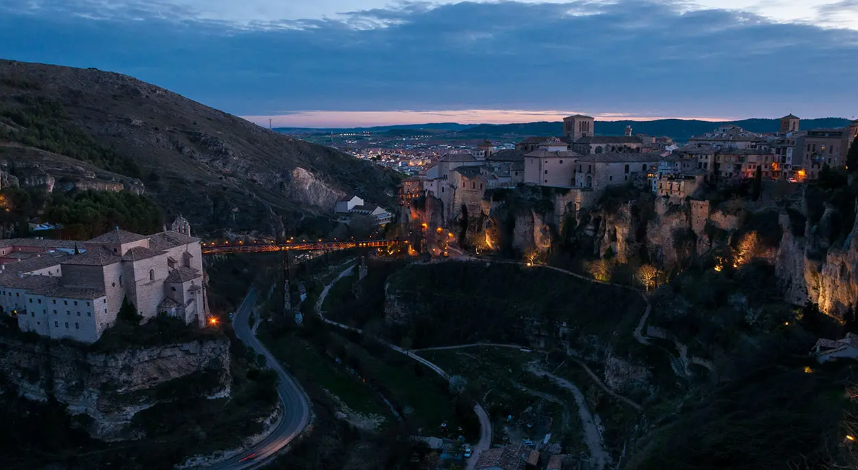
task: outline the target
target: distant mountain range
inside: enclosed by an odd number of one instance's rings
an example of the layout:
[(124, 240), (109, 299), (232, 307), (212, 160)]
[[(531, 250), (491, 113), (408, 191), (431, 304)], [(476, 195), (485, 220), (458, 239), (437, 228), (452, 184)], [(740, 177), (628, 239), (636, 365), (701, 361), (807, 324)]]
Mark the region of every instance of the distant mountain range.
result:
[[(339, 129), (277, 128), (276, 131), (288, 134), (315, 133), (358, 133), (362, 132), (383, 133), (390, 135), (401, 134), (415, 134), (419, 131), (448, 134), (451, 138), (459, 137), (464, 138), (513, 139), (525, 136), (541, 136), (562, 135), (563, 131), (562, 122), (533, 122), (531, 123), (493, 124), (465, 125), (456, 123), (438, 123)], [(778, 132), (780, 125), (779, 119), (753, 118), (728, 122), (716, 121), (669, 119), (646, 121), (625, 120), (621, 121), (596, 121), (595, 130), (598, 135), (623, 135), (627, 125), (632, 126), (634, 134), (646, 134), (656, 136), (668, 136), (678, 141), (684, 141), (695, 135), (700, 135), (726, 124), (734, 124), (752, 132), (763, 133)], [(801, 128), (805, 130), (811, 129), (845, 127), (850, 121), (846, 118), (828, 118), (806, 119), (801, 121)]]
[(275, 131), (286, 134), (305, 134), (328, 133), (332, 132), (337, 133), (361, 133), (365, 132), (378, 133), (399, 130), (407, 130), (411, 131), (415, 130), (430, 131), (458, 131), (466, 129), (474, 125), (469, 125), (454, 123), (428, 123), (426, 124), (415, 124), (348, 128), (310, 128), (282, 127), (274, 128)]

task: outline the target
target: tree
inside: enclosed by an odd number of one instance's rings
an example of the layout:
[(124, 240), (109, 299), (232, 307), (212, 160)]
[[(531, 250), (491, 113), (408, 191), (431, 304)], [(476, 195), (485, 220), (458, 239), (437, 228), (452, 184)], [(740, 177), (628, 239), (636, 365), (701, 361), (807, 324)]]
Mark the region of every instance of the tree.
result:
[(852, 143), (847, 155), (846, 162), (846, 169), (850, 172), (858, 171), (858, 136), (857, 134)]
[(121, 321), (134, 325), (138, 325), (143, 317), (137, 311), (133, 304), (128, 300), (127, 296), (124, 296), (122, 304), (120, 310), (118, 313), (117, 318)]
[(358, 214), (351, 217), (348, 225), (350, 234), (356, 239), (361, 240), (366, 239), (375, 232), (378, 226), (377, 220), (374, 216), (368, 215), (362, 215)]
[(752, 197), (754, 201), (758, 201), (760, 199), (762, 188), (762, 168), (758, 164), (755, 174), (752, 189)]
[(651, 285), (654, 285), (657, 274), (657, 270), (654, 266), (645, 264), (639, 267), (636, 274), (638, 279), (645, 287), (648, 292)]
[(456, 375), (451, 378), (449, 382), (449, 391), (453, 394), (458, 395), (464, 392), (467, 386), (467, 381), (463, 376)]

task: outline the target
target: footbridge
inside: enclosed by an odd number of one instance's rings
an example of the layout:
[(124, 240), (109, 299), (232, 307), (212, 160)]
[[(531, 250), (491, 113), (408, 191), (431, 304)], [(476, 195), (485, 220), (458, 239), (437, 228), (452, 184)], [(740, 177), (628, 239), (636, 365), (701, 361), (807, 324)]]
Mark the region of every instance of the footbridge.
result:
[(206, 242), (202, 243), (202, 254), (207, 255), (212, 255), (236, 253), (256, 253), (286, 251), (331, 251), (367, 247), (383, 247), (396, 246), (409, 243), (402, 240), (369, 240), (367, 241), (320, 241), (316, 242), (294, 241), (288, 241), (281, 243), (256, 241), (252, 242), (236, 241)]

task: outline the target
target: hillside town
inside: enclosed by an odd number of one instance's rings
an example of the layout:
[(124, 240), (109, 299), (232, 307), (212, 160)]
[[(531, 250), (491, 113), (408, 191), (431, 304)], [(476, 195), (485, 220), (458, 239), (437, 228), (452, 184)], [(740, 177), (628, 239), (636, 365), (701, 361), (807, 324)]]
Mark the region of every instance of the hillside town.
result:
[(858, 120), (854, 120), (845, 128), (801, 130), (801, 119), (791, 114), (780, 119), (780, 131), (767, 134), (753, 133), (734, 125), (724, 125), (702, 135), (692, 137), (681, 146), (670, 138), (636, 134), (629, 126), (623, 136), (598, 135), (596, 120), (591, 116), (575, 115), (563, 119), (564, 136), (530, 137), (516, 143), (514, 149), (498, 149), (489, 140), (470, 150), (447, 153), (420, 165), (420, 170), (402, 182), (400, 197), (403, 204), (420, 195), (431, 195), (445, 201), (446, 220), (457, 216), (463, 205), (477, 207), (485, 190), (515, 187), (522, 184), (567, 190), (575, 195), (579, 207), (589, 207), (608, 187), (632, 184), (649, 187), (653, 193), (677, 202), (694, 196), (707, 184), (730, 184), (759, 177), (764, 181), (780, 181), (799, 183), (816, 180), (824, 167), (833, 169), (846, 167), (846, 157), (858, 134)]

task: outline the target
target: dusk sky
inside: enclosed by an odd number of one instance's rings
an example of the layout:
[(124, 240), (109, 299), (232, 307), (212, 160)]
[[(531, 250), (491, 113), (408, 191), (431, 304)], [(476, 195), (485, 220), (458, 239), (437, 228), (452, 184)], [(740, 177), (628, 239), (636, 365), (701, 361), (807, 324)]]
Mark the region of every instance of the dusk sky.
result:
[(568, 1), (394, 2), (371, 0), (0, 0), (0, 58), (102, 69), (132, 75), (214, 107), (267, 125), (270, 116), (278, 126), (316, 127), (435, 122), (514, 122), (554, 120), (571, 113), (586, 113), (602, 119), (685, 117), (720, 119), (781, 116), (791, 112), (801, 117), (858, 116), (858, 0), (824, 0)]

